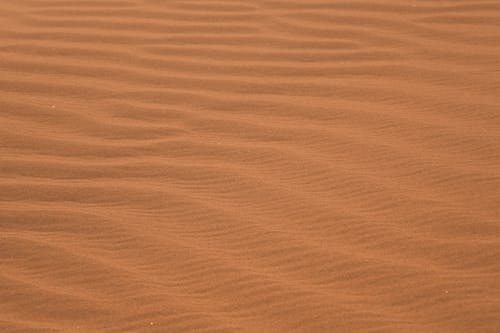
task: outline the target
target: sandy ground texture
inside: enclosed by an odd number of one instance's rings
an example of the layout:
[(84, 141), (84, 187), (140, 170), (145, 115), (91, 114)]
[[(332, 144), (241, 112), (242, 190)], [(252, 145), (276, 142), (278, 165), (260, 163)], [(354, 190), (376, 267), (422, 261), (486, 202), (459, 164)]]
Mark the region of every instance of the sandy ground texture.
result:
[(0, 333), (109, 332), (239, 332), (326, 332), (500, 333), (500, 2), (495, 0), (0, 0)]

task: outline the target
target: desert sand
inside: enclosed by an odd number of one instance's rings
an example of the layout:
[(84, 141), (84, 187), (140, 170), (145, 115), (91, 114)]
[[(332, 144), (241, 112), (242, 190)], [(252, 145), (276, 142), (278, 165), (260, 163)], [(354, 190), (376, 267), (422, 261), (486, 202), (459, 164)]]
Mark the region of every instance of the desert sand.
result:
[(500, 333), (500, 2), (492, 0), (74, 0), (4, 0), (0, 2), (0, 332), (175, 332), (270, 332), (345, 332)]

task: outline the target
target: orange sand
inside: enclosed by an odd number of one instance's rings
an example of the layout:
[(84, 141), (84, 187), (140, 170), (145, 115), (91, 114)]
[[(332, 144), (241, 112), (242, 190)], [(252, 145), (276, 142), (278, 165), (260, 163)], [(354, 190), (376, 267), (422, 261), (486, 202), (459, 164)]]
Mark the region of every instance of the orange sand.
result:
[(245, 0), (2, 0), (0, 8), (0, 332), (175, 332), (297, 332), (500, 333), (500, 2), (477, 0)]

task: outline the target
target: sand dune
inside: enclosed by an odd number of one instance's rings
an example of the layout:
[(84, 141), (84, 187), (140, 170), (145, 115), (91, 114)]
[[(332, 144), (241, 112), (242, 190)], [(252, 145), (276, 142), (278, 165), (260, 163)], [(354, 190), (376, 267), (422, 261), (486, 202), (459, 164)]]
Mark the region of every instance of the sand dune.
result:
[(0, 332), (500, 332), (500, 2), (481, 0), (400, 1), (274, 0), (15, 0), (0, 3)]

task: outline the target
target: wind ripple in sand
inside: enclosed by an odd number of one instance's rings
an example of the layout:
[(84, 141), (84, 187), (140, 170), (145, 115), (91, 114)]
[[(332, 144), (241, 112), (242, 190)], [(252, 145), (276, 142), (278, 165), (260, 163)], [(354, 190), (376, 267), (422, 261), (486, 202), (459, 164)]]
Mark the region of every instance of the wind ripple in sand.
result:
[(0, 91), (0, 332), (500, 332), (500, 195), (500, 77), (500, 5), (494, 1), (296, 1), (21, 0), (1, 2)]

